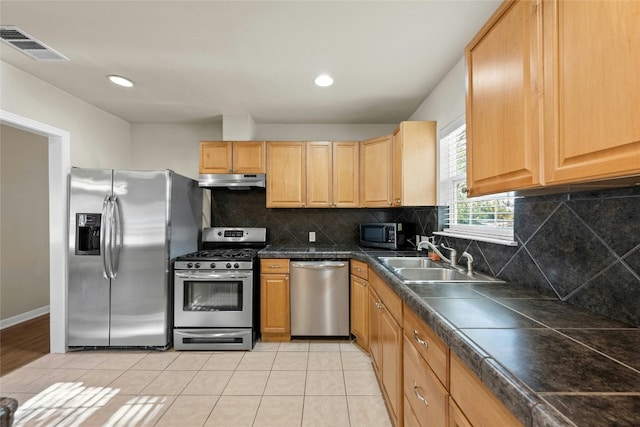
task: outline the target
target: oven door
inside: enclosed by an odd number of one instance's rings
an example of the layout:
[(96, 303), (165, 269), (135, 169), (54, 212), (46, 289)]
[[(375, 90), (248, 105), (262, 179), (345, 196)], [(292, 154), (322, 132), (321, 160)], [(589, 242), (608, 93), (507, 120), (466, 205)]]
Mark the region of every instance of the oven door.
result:
[(253, 275), (251, 271), (205, 271), (177, 270), (174, 275), (175, 296), (174, 301), (174, 320), (176, 328), (197, 328), (201, 327), (216, 328), (231, 328), (252, 327)]

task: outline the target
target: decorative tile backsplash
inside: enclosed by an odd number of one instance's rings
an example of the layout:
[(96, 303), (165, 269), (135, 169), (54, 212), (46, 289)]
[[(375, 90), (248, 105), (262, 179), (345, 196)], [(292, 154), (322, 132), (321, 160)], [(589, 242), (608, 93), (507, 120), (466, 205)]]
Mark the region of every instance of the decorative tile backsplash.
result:
[[(437, 239), (457, 249), (459, 254), (466, 249), (475, 259), (475, 269), (544, 293), (614, 319), (640, 327), (640, 186), (620, 189), (529, 197), (516, 199), (515, 235), (519, 246), (513, 247), (446, 237)], [(358, 224), (362, 222), (405, 222), (415, 224), (420, 234), (429, 235), (442, 227), (439, 222), (445, 209), (435, 207), (390, 209), (265, 209), (265, 190), (236, 191), (217, 189), (212, 191), (212, 225), (268, 226), (271, 244), (308, 244), (308, 231), (316, 231), (317, 245), (351, 245), (359, 243)]]
[(308, 245), (308, 232), (312, 231), (316, 232), (316, 245), (357, 245), (359, 241), (359, 224), (369, 222), (400, 222), (416, 224), (417, 232), (430, 235), (432, 231), (437, 228), (437, 208), (431, 207), (404, 209), (316, 209), (311, 208), (301, 209), (284, 208), (266, 209), (266, 193), (264, 189), (254, 189), (247, 191), (220, 189), (212, 189), (212, 204), (211, 221), (214, 226), (228, 226), (267, 227), (269, 232), (269, 242), (274, 245)]
[(439, 238), (461, 252), (466, 249), (474, 257), (476, 269), (508, 281), (517, 283), (614, 319), (640, 327), (640, 186), (620, 189), (529, 197), (516, 199), (515, 210), (515, 236), (518, 243), (517, 248), (461, 239)]

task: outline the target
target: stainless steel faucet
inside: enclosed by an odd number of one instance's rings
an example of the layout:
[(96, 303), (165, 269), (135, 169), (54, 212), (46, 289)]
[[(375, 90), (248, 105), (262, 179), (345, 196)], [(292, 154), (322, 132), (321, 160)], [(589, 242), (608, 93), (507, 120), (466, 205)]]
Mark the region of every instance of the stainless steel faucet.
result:
[(456, 265), (457, 253), (455, 249), (447, 247), (443, 244), (440, 245), (445, 249), (450, 250), (450, 258), (445, 257), (435, 244), (427, 240), (423, 240), (417, 246), (416, 250), (420, 250), (425, 246), (429, 248), (435, 252), (442, 260), (448, 263), (453, 267), (457, 266)]
[(474, 260), (473, 256), (464, 250), (460, 257), (460, 261), (461, 260), (466, 257), (467, 259), (467, 272), (468, 274), (472, 274), (473, 273), (473, 269), (472, 264)]
[(452, 267), (455, 267), (457, 264), (457, 251), (453, 248), (448, 247), (443, 244), (445, 243), (441, 243), (440, 245), (442, 248), (450, 251), (450, 263)]

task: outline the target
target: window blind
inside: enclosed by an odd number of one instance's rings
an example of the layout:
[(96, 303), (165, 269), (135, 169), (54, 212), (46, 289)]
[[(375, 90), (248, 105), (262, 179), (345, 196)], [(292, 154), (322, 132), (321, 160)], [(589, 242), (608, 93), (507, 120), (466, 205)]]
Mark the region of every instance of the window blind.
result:
[(512, 193), (504, 193), (487, 196), (471, 198), (467, 197), (466, 178), (466, 126), (463, 117), (443, 130), (440, 142), (441, 176), (441, 190), (443, 194), (440, 203), (449, 207), (445, 217), (445, 227), (444, 232), (471, 239), (482, 237), (490, 239), (504, 240), (511, 244), (513, 240), (514, 206), (514, 197)]

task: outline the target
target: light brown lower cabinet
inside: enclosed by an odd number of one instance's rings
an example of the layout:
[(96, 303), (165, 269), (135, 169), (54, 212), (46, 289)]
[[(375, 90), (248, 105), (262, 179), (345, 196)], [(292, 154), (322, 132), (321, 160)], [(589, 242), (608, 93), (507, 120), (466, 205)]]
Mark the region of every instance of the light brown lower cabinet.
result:
[(356, 341), (359, 346), (368, 352), (368, 282), (360, 277), (351, 274), (351, 282), (350, 287), (351, 293), (350, 297), (351, 327), (351, 333), (356, 337)]
[[(369, 346), (375, 372), (379, 381), (392, 424), (397, 427), (402, 427), (403, 423), (402, 363), (402, 329), (401, 324), (402, 302), (374, 272), (369, 272)], [(398, 314), (395, 309), (399, 304), (400, 310)], [(400, 323), (395, 319), (400, 315)], [(380, 298), (378, 292), (385, 297)], [(390, 310), (394, 310), (394, 316)]]
[(449, 422), (448, 427), (473, 427), (464, 415), (453, 399), (449, 396)]
[(356, 338), (356, 342), (364, 351), (369, 351), (369, 309), (368, 311), (369, 302), (368, 265), (364, 262), (352, 259), (350, 263), (351, 282), (350, 287), (351, 292), (350, 297), (350, 326), (351, 332)]
[(523, 426), (508, 409), (488, 390), (477, 376), (471, 371), (466, 366), (455, 354), (450, 353), (450, 392), (451, 396), (471, 425), (479, 427), (502, 426)]
[(261, 337), (262, 341), (290, 341), (290, 297), (289, 274), (289, 259), (262, 259), (261, 264), (260, 287), (260, 307), (261, 311), (260, 316), (260, 323)]
[(404, 397), (404, 427), (421, 427), (420, 421), (418, 419), (416, 415), (411, 408), (410, 404), (408, 402), (406, 397)]
[[(409, 403), (414, 414), (419, 421), (418, 425), (427, 426), (447, 426), (447, 414), (449, 394), (420, 355), (418, 351), (407, 336), (405, 334), (404, 341), (404, 391), (405, 401)], [(405, 408), (405, 415), (407, 412), (407, 408)]]

